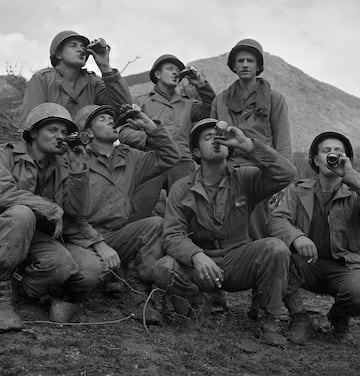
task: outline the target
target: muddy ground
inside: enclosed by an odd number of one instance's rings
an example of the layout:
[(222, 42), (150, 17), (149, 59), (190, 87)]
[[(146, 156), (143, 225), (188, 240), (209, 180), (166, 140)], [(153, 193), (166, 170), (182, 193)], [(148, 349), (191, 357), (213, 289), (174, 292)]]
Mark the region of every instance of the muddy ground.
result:
[[(331, 298), (304, 293), (307, 307), (311, 313), (315, 323), (315, 330), (309, 344), (305, 346), (298, 346), (290, 344), (285, 348), (271, 347), (262, 343), (254, 337), (255, 324), (247, 318), (247, 309), (249, 302), (249, 292), (227, 294), (230, 311), (214, 313), (208, 318), (199, 321), (180, 318), (169, 312), (161, 325), (148, 325), (149, 336), (142, 322), (132, 318), (125, 319), (132, 309), (125, 309), (132, 294), (128, 289), (122, 294), (109, 296), (97, 290), (85, 304), (78, 318), (82, 322), (95, 322), (107, 320), (125, 320), (119, 322), (102, 325), (76, 326), (60, 326), (42, 323), (27, 322), (23, 331), (0, 334), (0, 376), (41, 376), (64, 375), (84, 376), (145, 375), (239, 375), (245, 376), (268, 375), (317, 375), (335, 376), (360, 375), (360, 320), (355, 319), (351, 322), (355, 340), (343, 344), (337, 343), (332, 336), (326, 314), (332, 303)], [(38, 318), (47, 319), (39, 313), (24, 317), (29, 321)], [(284, 329), (288, 323), (284, 314)], [(158, 290), (155, 294), (162, 295)]]

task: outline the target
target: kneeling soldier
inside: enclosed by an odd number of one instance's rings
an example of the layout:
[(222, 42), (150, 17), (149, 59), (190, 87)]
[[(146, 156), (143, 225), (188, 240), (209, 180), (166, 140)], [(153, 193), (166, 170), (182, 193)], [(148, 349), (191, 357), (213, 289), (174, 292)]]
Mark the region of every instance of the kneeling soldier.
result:
[[(200, 292), (212, 292), (221, 289), (228, 291), (238, 291), (256, 288), (259, 308), (259, 322), (263, 338), (268, 344), (282, 345), (286, 339), (281, 333), (277, 317), (280, 313), (281, 303), (287, 289), (287, 280), (290, 252), (283, 242), (275, 238), (269, 238), (253, 241), (248, 235), (249, 219), (252, 210), (257, 203), (285, 187), (295, 176), (295, 167), (273, 149), (256, 140), (246, 137), (240, 129), (233, 127), (228, 127), (223, 136), (215, 136), (216, 119), (204, 119), (193, 125), (190, 137), (190, 145), (194, 158), (202, 165), (194, 173), (176, 182), (170, 192), (164, 222), (164, 236), (163, 243), (167, 255), (158, 261), (154, 269), (155, 279), (159, 286), (167, 289), (172, 298), (175, 310), (184, 315), (188, 314), (190, 306), (199, 302)], [(230, 149), (238, 148), (250, 158), (258, 166), (244, 167), (237, 170), (228, 167), (226, 162)]]
[(313, 170), (318, 174), (318, 178), (302, 180), (292, 184), (286, 190), (283, 200), (273, 213), (271, 222), (271, 234), (283, 240), (292, 249), (289, 278), (289, 293), (285, 300), (291, 318), (290, 339), (294, 342), (302, 344), (307, 341), (311, 327), (311, 321), (304, 308), (299, 290), (300, 286), (312, 292), (333, 295), (335, 302), (327, 316), (334, 329), (334, 336), (341, 341), (349, 337), (349, 317), (360, 315), (360, 234), (359, 230), (360, 218), (360, 174), (352, 168), (353, 150), (349, 139), (340, 133), (331, 131), (321, 133), (313, 140), (309, 154), (309, 162)]
[[(105, 266), (93, 250), (92, 245), (100, 240), (83, 218), (86, 214), (89, 203), (89, 185), (88, 166), (84, 163), (85, 155), (84, 150), (78, 149), (74, 151), (66, 147), (63, 141), (66, 135), (77, 131), (77, 127), (64, 107), (54, 103), (45, 103), (36, 107), (30, 112), (22, 129), (23, 141), (16, 144), (8, 143), (0, 149), (0, 273), (2, 281), (12, 277), (13, 301), (16, 303), (20, 301), (36, 299), (60, 289), (59, 295), (70, 304), (64, 303), (65, 309), (61, 309), (61, 303), (53, 299), (53, 305), (58, 308), (52, 312), (64, 312), (60, 316), (54, 315), (55, 320), (68, 321), (74, 308), (71, 304), (82, 300), (88, 291), (99, 282)], [(16, 318), (10, 307), (6, 306), (6, 318), (10, 320)]]

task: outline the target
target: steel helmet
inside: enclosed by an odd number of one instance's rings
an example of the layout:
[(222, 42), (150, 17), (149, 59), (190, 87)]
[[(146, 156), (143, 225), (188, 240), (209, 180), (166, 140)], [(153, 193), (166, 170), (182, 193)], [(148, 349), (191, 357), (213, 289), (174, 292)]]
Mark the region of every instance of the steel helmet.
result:
[(92, 119), (96, 116), (102, 113), (106, 113), (111, 115), (114, 119), (115, 117), (114, 111), (112, 107), (113, 106), (107, 105), (88, 105), (81, 108), (76, 115), (74, 120), (77, 125), (79, 129), (79, 131), (83, 131), (87, 128), (88, 128)]
[(66, 108), (56, 103), (42, 103), (31, 110), (27, 117), (23, 126), (19, 128), (19, 131), (23, 133), (23, 137), (27, 142), (31, 142), (30, 134), (30, 130), (40, 127), (53, 120), (59, 121), (65, 124), (67, 128), (68, 134), (70, 134), (78, 131), (78, 128), (74, 122), (73, 122), (70, 114)]
[(153, 65), (149, 73), (150, 78), (153, 83), (156, 84), (157, 80), (155, 76), (155, 72), (159, 69), (162, 64), (167, 63), (172, 63), (176, 65), (179, 69), (180, 71), (186, 68), (182, 61), (177, 58), (176, 56), (170, 54), (166, 54), (157, 58), (153, 64)]
[(263, 72), (264, 68), (264, 64), (263, 49), (260, 43), (253, 39), (244, 39), (240, 41), (239, 41), (232, 49), (229, 54), (227, 64), (232, 71), (235, 72), (234, 68), (233, 68), (235, 57), (238, 52), (242, 50), (247, 50), (253, 53), (254, 53), (257, 58), (257, 62), (258, 66), (256, 73), (256, 75), (260, 75)]
[(61, 46), (67, 39), (71, 38), (75, 38), (79, 39), (83, 42), (86, 47), (90, 42), (88, 38), (74, 31), (69, 30), (65, 30), (58, 33), (53, 39), (50, 45), (50, 59), (52, 66), (56, 66), (57, 65), (57, 61), (56, 54)]
[(215, 127), (215, 126), (218, 121), (217, 119), (211, 118), (205, 118), (195, 123), (192, 128), (190, 132), (189, 143), (190, 151), (192, 152), (198, 146), (197, 144), (199, 133), (203, 130), (210, 127)]
[(344, 144), (346, 156), (352, 161), (354, 155), (352, 146), (350, 140), (344, 135), (340, 133), (333, 131), (327, 131), (321, 133), (314, 138), (311, 145), (309, 150), (308, 161), (312, 169), (317, 173), (319, 173), (319, 168), (315, 165), (314, 160), (314, 156), (318, 154), (318, 145), (323, 141), (327, 139), (332, 138), (340, 140)]

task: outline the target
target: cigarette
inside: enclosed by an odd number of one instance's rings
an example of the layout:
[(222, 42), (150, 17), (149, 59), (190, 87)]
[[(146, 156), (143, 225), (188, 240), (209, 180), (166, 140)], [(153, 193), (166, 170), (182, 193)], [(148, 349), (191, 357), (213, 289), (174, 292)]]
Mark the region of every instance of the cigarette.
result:
[(308, 264), (312, 262), (313, 261), (313, 257), (311, 257), (307, 262)]

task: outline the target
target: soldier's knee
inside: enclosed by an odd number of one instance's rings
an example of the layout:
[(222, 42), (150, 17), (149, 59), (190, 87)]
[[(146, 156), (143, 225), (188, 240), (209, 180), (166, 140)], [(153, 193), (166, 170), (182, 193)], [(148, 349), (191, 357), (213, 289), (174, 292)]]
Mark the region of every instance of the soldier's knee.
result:
[(351, 284), (353, 285), (349, 286), (349, 294), (351, 307), (352, 315), (356, 316), (360, 316), (360, 289), (358, 285), (359, 284)]
[(76, 290), (80, 291), (87, 291), (91, 290), (97, 286), (102, 280), (105, 274), (106, 267), (105, 263), (100, 260), (100, 258), (96, 261), (94, 257), (91, 264), (88, 264), (84, 267), (79, 268), (78, 276), (76, 284)]
[(47, 258), (41, 261), (40, 267), (49, 272), (51, 276), (53, 283), (57, 285), (61, 285), (69, 278), (78, 271), (78, 266), (73, 258), (66, 248), (62, 247), (63, 248), (59, 248), (58, 252), (52, 254), (52, 257)]
[(24, 205), (15, 205), (7, 210), (7, 214), (12, 217), (12, 221), (17, 228), (21, 228), (22, 230), (27, 229), (34, 231), (35, 231), (36, 222), (36, 218), (34, 212), (28, 207)]
[(291, 254), (289, 249), (283, 241), (277, 238), (273, 237), (271, 237), (264, 239), (267, 243), (267, 247), (269, 252), (270, 252), (273, 257), (282, 258), (286, 258), (290, 259)]
[(154, 279), (157, 284), (161, 287), (163, 288), (167, 288), (172, 282), (173, 277), (175, 268), (175, 265), (176, 261), (171, 256), (167, 255), (158, 260), (153, 269)]
[(161, 231), (162, 229), (163, 222), (163, 218), (159, 216), (154, 216), (146, 218), (148, 227), (152, 229), (154, 231)]

